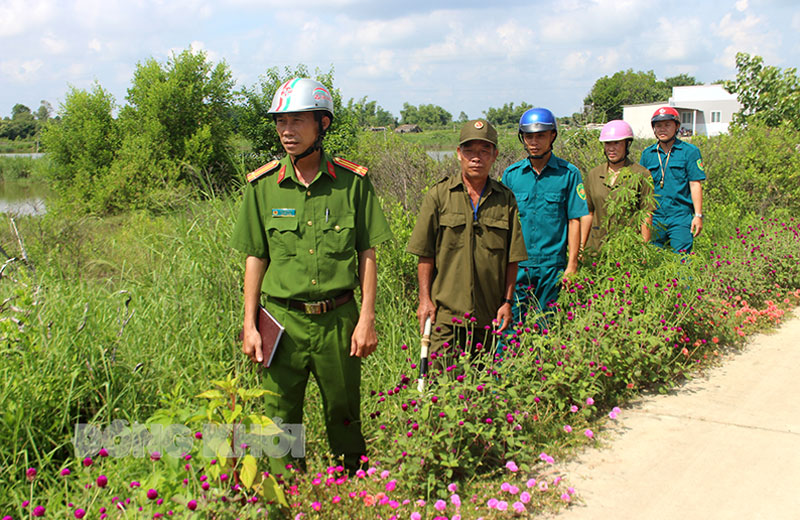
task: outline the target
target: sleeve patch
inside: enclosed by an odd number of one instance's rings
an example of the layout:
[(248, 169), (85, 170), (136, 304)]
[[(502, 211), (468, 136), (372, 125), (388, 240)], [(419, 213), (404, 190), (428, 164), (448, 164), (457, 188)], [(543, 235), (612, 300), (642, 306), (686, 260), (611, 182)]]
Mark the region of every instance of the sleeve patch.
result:
[(246, 177), (247, 181), (251, 183), (258, 179), (264, 175), (273, 171), (277, 168), (279, 164), (279, 160), (273, 160), (268, 163), (249, 173), (248, 173)]
[(699, 169), (699, 170), (704, 172), (704, 167), (702, 159), (698, 159), (697, 162), (697, 166)]
[(345, 159), (337, 157), (333, 159), (333, 162), (342, 167), (358, 175), (363, 177), (368, 172), (368, 168), (357, 164), (352, 162)]
[(583, 200), (586, 200), (586, 194), (585, 190), (584, 185), (583, 183), (579, 183), (576, 188), (577, 195)]

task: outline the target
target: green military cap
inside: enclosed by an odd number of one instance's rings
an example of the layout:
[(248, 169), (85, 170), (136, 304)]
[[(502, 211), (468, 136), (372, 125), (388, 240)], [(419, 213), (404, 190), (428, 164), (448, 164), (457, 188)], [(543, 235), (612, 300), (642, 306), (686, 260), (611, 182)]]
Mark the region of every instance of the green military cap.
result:
[(460, 135), (459, 146), (470, 140), (481, 140), (489, 142), (497, 147), (498, 139), (497, 132), (493, 126), (486, 120), (479, 119), (466, 122), (462, 127)]

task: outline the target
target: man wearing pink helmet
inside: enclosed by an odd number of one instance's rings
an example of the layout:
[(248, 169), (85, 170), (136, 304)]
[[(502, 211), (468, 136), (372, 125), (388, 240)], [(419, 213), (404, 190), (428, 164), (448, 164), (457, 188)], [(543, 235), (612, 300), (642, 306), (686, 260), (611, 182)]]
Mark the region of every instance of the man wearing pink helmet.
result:
[[(635, 217), (637, 212), (644, 212), (645, 217), (640, 224), (641, 235), (645, 241), (649, 241), (653, 207), (653, 183), (648, 170), (642, 166), (631, 161), (628, 156), (630, 146), (633, 140), (633, 131), (629, 124), (621, 120), (614, 120), (609, 122), (602, 128), (599, 140), (603, 145), (606, 162), (590, 170), (585, 176), (584, 183), (589, 214), (581, 219), (581, 250), (587, 249), (590, 254), (597, 254), (607, 234), (619, 226), (631, 222)], [(608, 210), (610, 200), (618, 207), (609, 215)]]

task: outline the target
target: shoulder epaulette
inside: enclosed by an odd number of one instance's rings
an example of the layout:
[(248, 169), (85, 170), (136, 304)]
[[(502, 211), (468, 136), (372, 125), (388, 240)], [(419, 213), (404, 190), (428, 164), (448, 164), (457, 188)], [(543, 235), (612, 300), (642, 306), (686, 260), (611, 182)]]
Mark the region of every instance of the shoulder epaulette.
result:
[(341, 158), (337, 157), (333, 159), (333, 162), (342, 167), (362, 177), (368, 172), (368, 168), (357, 164), (348, 160)]
[(257, 169), (247, 174), (246, 178), (247, 182), (251, 183), (258, 179), (264, 175), (273, 171), (276, 170), (280, 163), (277, 159), (263, 165)]

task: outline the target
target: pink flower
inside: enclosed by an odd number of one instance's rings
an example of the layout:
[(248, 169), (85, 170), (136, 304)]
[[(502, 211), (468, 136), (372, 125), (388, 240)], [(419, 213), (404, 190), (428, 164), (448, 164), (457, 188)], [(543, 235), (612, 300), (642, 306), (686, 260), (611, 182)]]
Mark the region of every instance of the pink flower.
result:
[(589, 438), (593, 438), (594, 434), (591, 429), (587, 429), (584, 431), (584, 435)]
[(160, 452), (156, 451), (155, 451), (150, 454), (150, 458), (152, 461), (156, 461), (160, 460), (161, 456)]
[(321, 505), (320, 502), (316, 501), (312, 503), (311, 506), (313, 510), (318, 511), (321, 509)]
[(45, 515), (45, 508), (42, 506), (36, 506), (33, 510), (32, 515), (35, 517), (41, 517)]
[(109, 456), (109, 452), (104, 448), (101, 448), (98, 453), (99, 456), (104, 458)]
[(99, 475), (96, 480), (97, 486), (101, 488), (105, 488), (108, 482), (108, 478), (104, 475)]
[(130, 483), (130, 487), (132, 488), (136, 488), (140, 487), (140, 483), (137, 481), (133, 481)]
[(517, 472), (519, 469), (515, 462), (513, 461), (508, 461), (505, 466), (509, 471), (513, 472)]
[(617, 413), (613, 411), (612, 411), (608, 413), (608, 417), (613, 420), (617, 418)]
[(192, 511), (196, 510), (197, 506), (197, 504), (196, 500), (190, 500), (187, 504), (187, 508)]
[(512, 504), (512, 508), (514, 509), (516, 513), (521, 514), (527, 511), (523, 503), (522, 503), (518, 501)]
[(489, 509), (494, 509), (496, 508), (499, 501), (495, 498), (490, 498), (487, 502), (487, 507), (491, 508)]
[(85, 517), (86, 512), (83, 508), (79, 508), (74, 511), (74, 517), (79, 520)]
[(562, 501), (566, 502), (570, 502), (571, 500), (571, 496), (567, 493), (563, 493), (560, 498), (561, 498)]
[(523, 491), (520, 495), (520, 501), (526, 504), (530, 502), (531, 498), (530, 494), (526, 491)]
[(586, 402), (587, 406), (593, 406), (594, 404), (594, 399), (591, 397), (590, 397), (586, 399)]
[(526, 482), (526, 486), (529, 488), (533, 488), (536, 484), (537, 481), (535, 479), (531, 478)]
[(497, 509), (500, 511), (506, 511), (508, 508), (508, 503), (504, 501), (499, 501), (497, 504)]
[(458, 487), (459, 486), (455, 483), (451, 483), (449, 484), (448, 484), (447, 488), (449, 492), (454, 493), (457, 491)]
[(570, 412), (575, 413), (578, 411), (578, 407), (576, 405), (572, 405), (570, 408)]
[(154, 488), (153, 490), (152, 488), (147, 491), (147, 498), (151, 500), (156, 500), (154, 499), (158, 498), (158, 493)]
[(443, 500), (437, 500), (434, 506), (435, 509), (440, 512), (445, 510), (447, 506), (446, 502)]
[(569, 425), (564, 425), (564, 427), (563, 428), (566, 433), (571, 433), (572, 431), (572, 427)]
[(71, 470), (68, 468), (64, 468), (60, 471), (60, 475), (63, 476), (68, 476), (71, 474)]
[(545, 482), (544, 480), (539, 482), (539, 486), (538, 486), (540, 491), (547, 491), (549, 487), (546, 481)]
[(82, 463), (84, 467), (88, 467), (92, 465), (93, 463), (92, 459), (89, 457), (87, 457), (83, 459)]
[(397, 480), (393, 479), (392, 478), (385, 486), (386, 492), (390, 492), (395, 490), (397, 484)]
[(28, 481), (32, 482), (35, 478), (37, 474), (37, 470), (35, 468), (31, 467), (26, 470), (26, 477)]
[(383, 479), (387, 478), (390, 474), (391, 473), (387, 470), (383, 470), (380, 475), (380, 478)]
[(421, 518), (422, 518), (420, 513), (415, 511), (410, 515), (410, 519), (413, 520), (421, 520)]
[(450, 498), (451, 503), (457, 508), (461, 508), (461, 500), (458, 494), (452, 494)]

